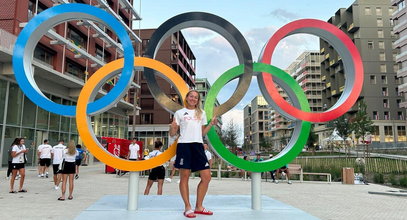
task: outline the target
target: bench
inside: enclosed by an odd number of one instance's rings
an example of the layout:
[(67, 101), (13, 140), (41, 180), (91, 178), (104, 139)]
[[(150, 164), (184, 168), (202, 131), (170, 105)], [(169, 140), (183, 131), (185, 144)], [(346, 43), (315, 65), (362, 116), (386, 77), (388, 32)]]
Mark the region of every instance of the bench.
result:
[(307, 172), (303, 172), (302, 168), (300, 164), (289, 164), (288, 167), (290, 174), (296, 174), (300, 175), (300, 182), (303, 182), (303, 176), (306, 175), (312, 175), (325, 176), (327, 177), (327, 181), (329, 184), (332, 180), (331, 175), (330, 173), (323, 173)]

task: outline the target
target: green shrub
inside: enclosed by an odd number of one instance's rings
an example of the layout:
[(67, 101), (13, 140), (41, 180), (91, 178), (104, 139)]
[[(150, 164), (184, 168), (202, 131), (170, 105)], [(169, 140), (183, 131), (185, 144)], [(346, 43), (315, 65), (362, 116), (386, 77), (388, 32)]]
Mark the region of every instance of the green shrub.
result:
[(405, 187), (407, 187), (407, 176), (402, 177), (404, 178), (400, 178), (399, 182), (400, 180), (400, 186)]
[(373, 180), (374, 182), (375, 183), (380, 184), (384, 184), (384, 178), (383, 174), (379, 173), (375, 173), (374, 176)]
[(389, 183), (390, 181), (391, 185), (395, 186), (399, 185), (398, 181), (396, 179), (394, 174), (391, 174), (389, 178)]

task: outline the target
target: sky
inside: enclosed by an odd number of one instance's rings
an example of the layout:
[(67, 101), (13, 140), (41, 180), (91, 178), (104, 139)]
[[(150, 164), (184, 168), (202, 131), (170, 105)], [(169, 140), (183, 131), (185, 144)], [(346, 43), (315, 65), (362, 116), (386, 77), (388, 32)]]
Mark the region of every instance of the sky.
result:
[[(259, 0), (253, 1), (233, 0), (208, 0), (202, 1), (194, 0), (142, 0), (140, 9), (140, 0), (135, 0), (135, 6), (142, 18), (141, 23), (135, 22), (135, 28), (156, 28), (170, 18), (182, 13), (195, 11), (212, 13), (229, 21), (241, 32), (248, 42), (254, 61), (258, 59), (261, 49), (272, 35), (280, 28), (289, 22), (300, 19), (311, 18), (326, 21), (340, 8), (348, 8), (355, 0)], [(200, 28), (189, 28), (182, 31), (187, 41), (195, 55), (197, 64), (196, 69), (196, 78), (207, 78), (212, 85), (222, 73), (239, 64), (235, 53), (230, 44), (222, 37), (214, 32)], [(285, 38), (278, 45), (273, 55), (273, 60), (272, 64), (282, 69), (288, 67), (304, 50), (319, 50), (319, 37), (303, 34), (297, 34)], [(243, 107), (250, 103), (253, 98), (261, 93), (257, 85), (257, 79), (253, 77), (249, 90), (239, 103), (231, 110), (222, 116), (224, 126), (232, 119), (240, 128), (243, 133)], [(221, 104), (229, 99), (236, 87), (238, 81), (234, 80), (226, 85), (221, 91), (217, 98)], [(242, 133), (240, 141), (244, 139)]]

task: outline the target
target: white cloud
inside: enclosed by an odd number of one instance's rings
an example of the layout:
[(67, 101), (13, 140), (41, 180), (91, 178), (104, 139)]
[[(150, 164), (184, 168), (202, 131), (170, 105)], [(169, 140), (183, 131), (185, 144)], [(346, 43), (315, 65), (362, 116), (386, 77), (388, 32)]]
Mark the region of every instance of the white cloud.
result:
[(286, 23), (287, 22), (294, 20), (300, 17), (299, 16), (299, 15), (288, 11), (283, 9), (274, 9), (276, 10), (272, 10), (268, 15), (272, 17), (280, 20)]

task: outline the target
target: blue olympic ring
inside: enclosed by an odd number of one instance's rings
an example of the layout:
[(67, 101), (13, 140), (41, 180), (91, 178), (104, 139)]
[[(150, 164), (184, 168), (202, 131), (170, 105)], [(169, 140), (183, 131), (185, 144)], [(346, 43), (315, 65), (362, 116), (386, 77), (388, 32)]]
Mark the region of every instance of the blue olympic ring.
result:
[(72, 117), (76, 115), (76, 106), (58, 104), (48, 99), (40, 90), (34, 80), (31, 64), (33, 52), (36, 44), (45, 33), (54, 26), (62, 22), (70, 20), (86, 19), (101, 23), (111, 28), (119, 38), (123, 48), (124, 54), (124, 66), (120, 77), (113, 89), (103, 97), (89, 104), (87, 114), (95, 114), (103, 111), (107, 109), (111, 103), (113, 103), (122, 97), (132, 81), (134, 74), (133, 68), (135, 56), (131, 40), (121, 23), (111, 15), (101, 9), (85, 4), (62, 4), (48, 9), (42, 12), (29, 21), (19, 35), (14, 46), (13, 64), (16, 80), (26, 96), (40, 107), (56, 114)]

